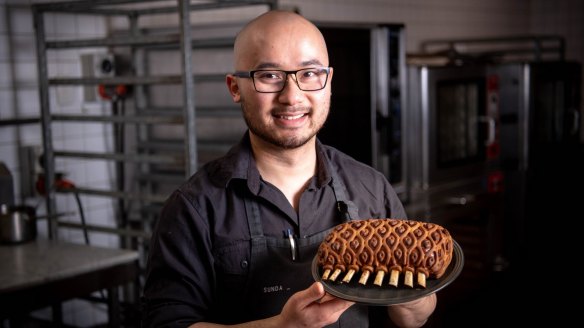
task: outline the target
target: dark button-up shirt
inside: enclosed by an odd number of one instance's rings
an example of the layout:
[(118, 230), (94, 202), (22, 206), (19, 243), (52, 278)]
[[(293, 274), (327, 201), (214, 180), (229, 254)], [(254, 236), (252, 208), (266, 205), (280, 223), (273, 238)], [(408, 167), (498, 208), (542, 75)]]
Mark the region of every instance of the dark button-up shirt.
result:
[(318, 170), (301, 196), (297, 213), (281, 191), (261, 178), (253, 157), (247, 133), (240, 143), (234, 147), (223, 157), (205, 165), (184, 184), (174, 191), (165, 204), (152, 238), (144, 292), (144, 326), (184, 326), (201, 321), (212, 321), (218, 314), (229, 315), (229, 309), (217, 309), (214, 304), (217, 287), (232, 284), (236, 288), (248, 272), (248, 262), (250, 251), (250, 233), (247, 221), (243, 195), (247, 191), (257, 196), (264, 235), (283, 238), (283, 232), (289, 229), (301, 238), (315, 234), (340, 224), (335, 195), (332, 186), (332, 177), (329, 167), (333, 167), (346, 189), (346, 196), (357, 206), (359, 218), (406, 218), (404, 209), (395, 192), (383, 174), (318, 141), (316, 146)]

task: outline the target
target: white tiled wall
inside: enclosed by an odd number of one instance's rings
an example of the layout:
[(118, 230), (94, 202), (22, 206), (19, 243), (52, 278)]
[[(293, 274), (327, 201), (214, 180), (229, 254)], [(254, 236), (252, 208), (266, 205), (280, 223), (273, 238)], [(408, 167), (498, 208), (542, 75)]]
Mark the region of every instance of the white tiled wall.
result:
[[(406, 27), (408, 52), (418, 51), (420, 42), (431, 39), (451, 39), (455, 38), (536, 34), (561, 34), (567, 39), (567, 58), (584, 62), (584, 0), (542, 0), (520, 1), (496, 0), (317, 0), (280, 0), (280, 6), (288, 8), (298, 8), (303, 15), (316, 21), (404, 23)], [(30, 7), (32, 1), (0, 0), (0, 119), (38, 116), (40, 111), (37, 87), (35, 38)], [(53, 130), (55, 149), (71, 150), (104, 151), (111, 150), (112, 130), (107, 124), (89, 124), (54, 123)], [(6, 163), (15, 178), (17, 201), (39, 207), (39, 212), (43, 211), (44, 204), (41, 197), (32, 197), (24, 199), (20, 196), (18, 150), (21, 145), (42, 145), (40, 126), (32, 124), (15, 127), (0, 127), (0, 160)], [(102, 17), (53, 14), (46, 17), (46, 35), (52, 39), (66, 39), (80, 37), (96, 37), (106, 35), (108, 31), (128, 27), (125, 19), (113, 20), (108, 24)], [(87, 184), (108, 190), (113, 182), (111, 162), (58, 159), (57, 169), (67, 173), (67, 178), (80, 184)], [(110, 113), (106, 103), (82, 104), (82, 88), (65, 86), (51, 89), (50, 95), (51, 107), (54, 112), (77, 113), (81, 105), (83, 112), (94, 114)], [(80, 76), (79, 54), (93, 49), (49, 51), (49, 76), (56, 77)], [(83, 326), (105, 321), (105, 311), (75, 300), (64, 305), (66, 323)], [(81, 197), (89, 223), (114, 225), (114, 207), (111, 200), (97, 197)], [(248, 10), (234, 9), (191, 14), (196, 23), (235, 22), (249, 19), (262, 11), (256, 7)], [(71, 195), (58, 195), (58, 212), (77, 212), (76, 202)], [(141, 21), (142, 25), (175, 26), (176, 15), (154, 17)], [(106, 234), (91, 234), (93, 244), (115, 247), (118, 239)], [(81, 232), (69, 229), (61, 229), (61, 238), (83, 243)], [(172, 58), (153, 58), (154, 67), (166, 71), (173, 70), (165, 63), (177, 61)], [(224, 54), (217, 61), (230, 61), (229, 54)], [(210, 65), (199, 69), (204, 72)], [(74, 215), (71, 220), (79, 220)]]

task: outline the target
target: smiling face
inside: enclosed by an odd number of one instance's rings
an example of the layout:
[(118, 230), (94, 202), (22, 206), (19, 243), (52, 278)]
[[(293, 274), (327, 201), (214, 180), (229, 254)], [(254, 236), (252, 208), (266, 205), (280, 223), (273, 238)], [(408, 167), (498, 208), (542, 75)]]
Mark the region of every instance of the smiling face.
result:
[[(293, 149), (314, 141), (316, 134), (322, 127), (328, 115), (331, 95), (330, 89), (332, 73), (331, 68), (326, 87), (317, 91), (300, 91), (293, 75), (288, 75), (286, 85), (282, 91), (277, 93), (260, 93), (255, 91), (252, 79), (227, 76), (227, 84), (234, 101), (241, 104), (244, 118), (249, 128), (252, 137), (277, 147), (288, 149)], [(320, 31), (311, 23), (295, 13), (274, 11), (263, 15), (246, 26), (237, 37), (234, 50), (236, 71), (247, 71), (261, 69), (295, 70), (329, 65), (326, 46)]]

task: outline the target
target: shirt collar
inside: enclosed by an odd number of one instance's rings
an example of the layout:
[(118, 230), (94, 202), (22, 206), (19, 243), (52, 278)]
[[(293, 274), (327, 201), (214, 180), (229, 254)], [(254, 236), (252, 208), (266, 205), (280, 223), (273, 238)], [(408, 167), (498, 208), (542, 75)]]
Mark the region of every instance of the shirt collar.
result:
[[(246, 180), (249, 188), (251, 192), (257, 195), (260, 189), (261, 179), (258, 169), (252, 154), (251, 143), (249, 137), (249, 132), (246, 132), (238, 144), (231, 148), (222, 160), (215, 161), (210, 164), (211, 168), (214, 174), (211, 175), (218, 185), (226, 187), (234, 180)], [(329, 159), (321, 142), (317, 138), (316, 142), (317, 162), (317, 188), (321, 188), (330, 183), (332, 178), (329, 169)]]
[(325, 151), (325, 148), (317, 138), (316, 142), (317, 160), (317, 188), (321, 188), (331, 182), (332, 178), (330, 170), (332, 166), (330, 164), (330, 159)]

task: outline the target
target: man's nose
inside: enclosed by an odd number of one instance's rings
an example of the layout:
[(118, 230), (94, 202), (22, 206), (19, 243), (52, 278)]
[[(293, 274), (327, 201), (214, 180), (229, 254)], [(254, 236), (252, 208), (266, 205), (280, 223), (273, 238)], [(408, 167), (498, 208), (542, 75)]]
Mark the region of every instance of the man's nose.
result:
[(300, 101), (303, 94), (303, 91), (299, 87), (295, 74), (288, 74), (286, 78), (286, 83), (283, 89), (280, 93), (280, 101), (284, 103), (295, 103)]
[[(291, 84), (293, 84), (299, 89), (300, 89), (299, 86), (296, 74), (294, 73), (287, 73), (286, 78), (286, 83), (285, 87), (287, 87)], [(291, 79), (292, 81), (290, 82), (289, 80)]]

